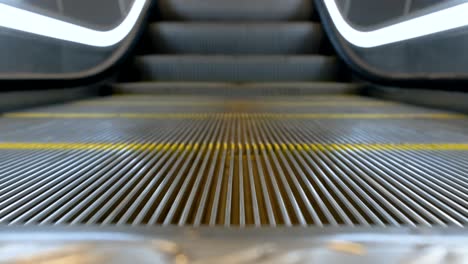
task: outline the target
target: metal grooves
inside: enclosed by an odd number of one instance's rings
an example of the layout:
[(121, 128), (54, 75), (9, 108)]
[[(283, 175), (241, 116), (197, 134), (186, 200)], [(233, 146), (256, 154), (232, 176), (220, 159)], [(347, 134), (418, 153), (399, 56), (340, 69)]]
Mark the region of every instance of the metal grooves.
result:
[[(383, 197), (392, 198), (394, 204), (401, 206), (400, 210), (394, 210), (406, 224), (423, 224), (428, 225), (433, 224), (444, 225), (448, 223), (452, 223), (462, 226), (466, 224), (467, 216), (467, 209), (466, 189), (458, 185), (458, 197), (454, 198), (457, 203), (438, 193), (442, 190), (435, 185), (428, 186), (426, 181), (423, 177), (427, 175), (417, 175), (409, 166), (391, 164), (385, 160), (398, 158), (401, 153), (389, 152), (391, 153), (379, 152), (345, 151), (318, 151), (317, 155), (323, 156), (319, 159), (332, 160), (329, 164), (345, 168), (350, 175), (352, 171), (360, 173), (354, 179), (366, 178), (375, 185), (374, 190), (382, 189)], [(409, 153), (415, 154), (416, 158), (420, 160), (428, 157), (427, 154), (406, 152), (402, 154), (405, 156)], [(432, 196), (428, 195), (428, 191), (443, 199), (447, 204)], [(402, 167), (406, 169), (405, 173), (397, 167)], [(421, 163), (426, 167), (430, 167), (423, 161)], [(413, 218), (412, 220), (409, 216), (403, 214), (410, 214)], [(322, 140), (318, 137), (312, 140)], [(438, 170), (430, 166), (431, 170)], [(321, 163), (317, 159), (316, 163)], [(426, 199), (421, 196), (425, 195)], [(389, 203), (386, 207), (390, 207)], [(395, 208), (392, 204), (391, 208)]]
[[(92, 111), (139, 111), (154, 112), (164, 107), (164, 113), (174, 113), (185, 102), (194, 112), (211, 110), (216, 115), (207, 115), (203, 118), (172, 118), (171, 114), (158, 120), (49, 118), (39, 119), (1, 118), (0, 122), (2, 129), (0, 149), (0, 222), (6, 224), (60, 224), (222, 226), (226, 227), (333, 226), (466, 226), (468, 222), (468, 149), (457, 149), (457, 144), (467, 144), (466, 119), (430, 120), (412, 120), (346, 119), (338, 120), (271, 118), (271, 111), (288, 114), (294, 111), (325, 113), (332, 111), (377, 111), (381, 113), (398, 111), (408, 113), (426, 111), (406, 106), (371, 104), (372, 100), (346, 97), (324, 98), (337, 103), (316, 103), (312, 100), (285, 98), (260, 100), (222, 99), (225, 104), (219, 105), (214, 98), (166, 99), (116, 97), (97, 102)], [(357, 146), (380, 143), (403, 144), (449, 144), (427, 149), (419, 149), (418, 145), (404, 149), (361, 149)], [(80, 103), (46, 108), (48, 112), (67, 111), (68, 106), (75, 112), (87, 112), (90, 106)], [(115, 148), (101, 147), (82, 149), (84, 143), (115, 144)], [(419, 133), (432, 125), (434, 130)], [(18, 143), (13, 147), (2, 143)], [(34, 149), (34, 144), (40, 144), (40, 148)], [(446, 131), (451, 138), (443, 137)]]

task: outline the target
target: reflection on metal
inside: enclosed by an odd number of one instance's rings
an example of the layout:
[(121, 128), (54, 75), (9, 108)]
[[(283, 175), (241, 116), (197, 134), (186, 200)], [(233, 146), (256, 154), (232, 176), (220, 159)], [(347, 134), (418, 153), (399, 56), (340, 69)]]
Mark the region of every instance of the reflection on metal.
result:
[(413, 4), (412, 2), (414, 1), (411, 0), (406, 0), (405, 3), (404, 10), (404, 14), (406, 15), (410, 13), (411, 8)]
[[(3, 238), (14, 232), (1, 232), (0, 262), (28, 264), (37, 263), (47, 264), (58, 263), (92, 264), (97, 263), (101, 264), (150, 263), (163, 264), (168, 263), (185, 264), (189, 263), (198, 264), (228, 264), (241, 263), (245, 264), (324, 263), (334, 264), (339, 263), (382, 263), (383, 259), (386, 264), (427, 264), (432, 263), (443, 264), (468, 263), (468, 248), (462, 235), (433, 234), (413, 235), (392, 231), (386, 233), (372, 229), (368, 235), (353, 228), (336, 233), (330, 229), (324, 228), (320, 232), (308, 230), (289, 229), (280, 236), (276, 230), (268, 230), (262, 233), (257, 230), (244, 231), (240, 230), (229, 231), (193, 229), (189, 234), (182, 229), (166, 229), (166, 235), (145, 232), (145, 236), (140, 235), (137, 228), (133, 228), (133, 232), (119, 229), (128, 234), (127, 239), (106, 239), (108, 235), (114, 236), (118, 233), (93, 232), (90, 239), (89, 228), (82, 228), (78, 236), (69, 228), (61, 232), (51, 229), (44, 238), (39, 238), (38, 231), (20, 232), (16, 231), (13, 239)], [(307, 233), (309, 236), (297, 236), (298, 232)], [(22, 236), (28, 239), (17, 238)], [(362, 239), (363, 235), (369, 238)]]
[[(162, 226), (205, 227), (254, 230), (258, 227), (387, 227), (468, 227), (466, 165), (468, 158), (467, 119), (443, 118), (448, 113), (397, 104), (383, 108), (369, 107), (365, 104), (381, 101), (359, 96), (288, 96), (242, 97), (229, 95), (223, 96), (176, 96), (126, 95), (88, 100), (81, 104), (71, 103), (34, 109), (37, 112), (4, 113), (0, 119), (1, 134), (0, 155), (0, 225), (31, 225), (146, 226), (157, 229)], [(369, 251), (352, 244), (335, 243), (328, 246), (335, 250), (358, 256)], [(438, 115), (436, 119), (387, 119), (403, 113), (414, 117), (421, 114)], [(341, 101), (342, 108), (309, 104)], [(322, 117), (355, 117), (338, 121)], [(360, 115), (372, 115), (376, 118), (355, 119)], [(285, 101), (296, 104), (296, 108), (284, 105)], [(359, 100), (363, 105), (348, 104)], [(224, 260), (211, 263), (229, 263)], [(307, 261), (298, 263), (320, 263)], [(341, 261), (337, 263), (359, 263)]]
[(60, 13), (62, 14), (64, 11), (64, 9), (63, 0), (57, 0), (56, 3), (57, 1), (57, 6)]
[(127, 13), (127, 11), (128, 11), (126, 6), (124, 2), (126, 0), (118, 0), (119, 8), (122, 16), (125, 17)]
[(415, 38), (445, 31), (466, 26), (468, 25), (468, 3), (464, 3), (448, 8), (386, 27), (371, 31), (361, 31), (354, 28), (346, 22), (339, 10), (335, 0), (323, 0), (327, 8), (331, 18), (338, 31), (347, 41), (356, 46), (364, 48), (370, 48)]
[(34, 34), (82, 44), (99, 47), (107, 47), (115, 45), (124, 39), (131, 31), (138, 19), (147, 1), (145, 0), (135, 0), (133, 5), (124, 21), (112, 30), (104, 31), (95, 30), (70, 23), (42, 15), (4, 4), (0, 4), (0, 26)]

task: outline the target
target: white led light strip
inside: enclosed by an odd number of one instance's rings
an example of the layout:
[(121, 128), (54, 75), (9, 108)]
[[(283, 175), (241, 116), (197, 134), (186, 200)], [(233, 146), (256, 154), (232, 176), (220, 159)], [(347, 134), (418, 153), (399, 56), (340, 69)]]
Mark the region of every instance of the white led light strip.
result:
[(356, 30), (345, 21), (339, 10), (335, 0), (324, 0), (324, 1), (332, 20), (338, 31), (347, 41), (356, 46), (364, 48), (370, 48), (428, 35), (465, 26), (468, 26), (468, 3), (464, 3), (409, 20), (379, 29), (367, 32)]
[[(135, 0), (135, 1), (129, 13), (122, 23), (112, 30), (106, 31), (100, 31), (87, 28), (17, 8), (4, 4), (0, 4), (0, 26), (49, 37), (99, 47), (106, 47), (114, 45), (123, 40), (129, 33), (134, 26), (145, 5), (146, 0)], [(468, 3), (461, 4), (436, 12), (373, 31), (360, 31), (355, 29), (346, 22), (342, 16), (336, 4), (335, 0), (324, 0), (326, 6), (334, 24), (339, 32), (347, 41), (356, 46), (366, 48), (370, 48), (419, 37), (461, 27), (468, 25)]]
[(0, 4), (0, 26), (21, 31), (30, 33), (82, 44), (99, 47), (108, 47), (116, 44), (123, 40), (130, 32), (135, 25), (145, 5), (146, 0), (135, 0), (130, 11), (124, 21), (112, 30), (104, 31), (95, 30), (70, 23), (21, 9), (4, 4)]

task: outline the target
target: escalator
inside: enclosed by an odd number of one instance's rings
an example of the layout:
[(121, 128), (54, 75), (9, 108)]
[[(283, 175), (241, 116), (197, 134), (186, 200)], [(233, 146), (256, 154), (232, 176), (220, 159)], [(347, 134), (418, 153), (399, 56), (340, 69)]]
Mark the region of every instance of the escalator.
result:
[(111, 95), (3, 113), (0, 120), (0, 223), (5, 225), (118, 226), (140, 226), (223, 227), (237, 228), (260, 227), (353, 227), (357, 228), (400, 227), (466, 227), (468, 223), (468, 119), (462, 114), (364, 96), (362, 92), (366, 85), (355, 78), (336, 56), (309, 1), (296, 0), (212, 1), (205, 5), (179, 0), (165, 0), (158, 3), (159, 14), (150, 21), (133, 57), (119, 73), (118, 80), (109, 85)]

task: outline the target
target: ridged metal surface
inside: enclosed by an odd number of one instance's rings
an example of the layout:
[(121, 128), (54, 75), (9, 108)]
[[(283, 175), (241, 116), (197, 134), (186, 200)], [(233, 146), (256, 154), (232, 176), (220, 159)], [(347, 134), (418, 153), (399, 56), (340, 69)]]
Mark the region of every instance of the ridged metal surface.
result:
[(294, 56), (284, 55), (252, 56), (248, 55), (244, 56), (212, 55), (156, 55), (153, 54), (136, 57), (133, 66), (133, 71), (134, 75), (138, 81), (164, 81), (168, 82), (175, 81), (214, 82), (292, 82), (301, 81), (305, 82), (322, 81), (333, 81), (337, 79), (339, 70), (338, 60), (334, 57), (321, 55), (298, 55)]
[(285, 54), (318, 54), (322, 36), (322, 30), (320, 24), (308, 23), (213, 23), (195, 23), (165, 22), (151, 24), (148, 30), (147, 37), (148, 41), (146, 44), (151, 52), (163, 54), (203, 54), (246, 55), (250, 54), (254, 55)]
[(146, 94), (159, 95), (187, 95), (232, 96), (304, 96), (329, 94), (356, 94), (363, 85), (349, 83), (323, 82), (278, 82), (270, 83), (266, 82), (248, 83), (209, 82), (182, 82), (148, 82), (118, 83), (113, 85), (113, 92), (117, 94), (127, 94), (142, 95)]
[(240, 0), (236, 2), (229, 0), (206, 0), (194, 2), (190, 0), (163, 0), (158, 2), (158, 6), (161, 11), (163, 19), (171, 21), (173, 20), (186, 21), (229, 21), (233, 22), (244, 21), (280, 21), (303, 20), (307, 20), (312, 13), (312, 2), (305, 0)]
[[(398, 226), (467, 226), (468, 219), (468, 121), (462, 116), (354, 97), (317, 97), (315, 101), (308, 98), (246, 99), (242, 104), (240, 98), (120, 97), (95, 100), (31, 110), (25, 113), (138, 113), (159, 112), (164, 114), (156, 119), (132, 117), (103, 118), (99, 116), (37, 116), (5, 115), (0, 122), (0, 222), (6, 224), (105, 224), (211, 226), (325, 226), (329, 225)], [(399, 114), (394, 118), (351, 118), (345, 115), (341, 118), (278, 118), (270, 113), (296, 113), (299, 108), (302, 113), (317, 114), (365, 112)], [(203, 117), (170, 115), (179, 112), (196, 112), (206, 113)], [(427, 117), (404, 118), (413, 113), (428, 113)], [(430, 118), (434, 114), (445, 114), (444, 118)], [(225, 107), (216, 106), (221, 101)]]

